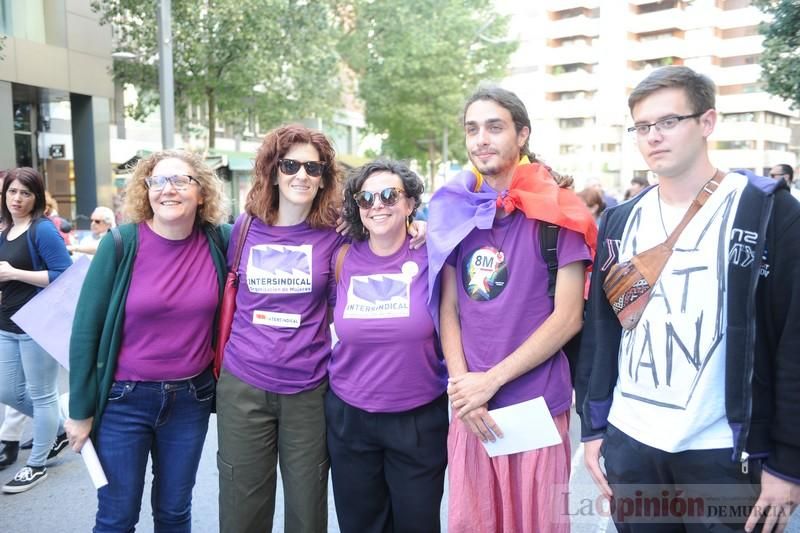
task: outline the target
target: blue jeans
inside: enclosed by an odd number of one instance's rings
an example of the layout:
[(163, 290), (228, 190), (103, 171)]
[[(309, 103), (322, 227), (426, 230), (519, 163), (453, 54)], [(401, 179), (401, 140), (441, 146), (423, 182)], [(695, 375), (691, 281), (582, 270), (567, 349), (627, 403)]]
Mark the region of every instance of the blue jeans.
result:
[(33, 419), (33, 447), (27, 462), (28, 466), (44, 466), (49, 452), (60, 428), (60, 414), (58, 400), (57, 380), (59, 365), (47, 352), (27, 335), (0, 330), (0, 402), (10, 406)]
[(98, 508), (94, 532), (125, 532), (134, 531), (139, 518), (148, 455), (152, 456), (153, 482), (151, 496), (155, 532), (191, 532), (191, 504), (192, 492), (208, 426), (215, 389), (215, 383), (210, 369), (194, 378), (180, 381), (149, 382), (117, 381), (112, 385), (105, 410), (102, 414), (97, 431), (97, 452), (109, 483), (98, 491)]

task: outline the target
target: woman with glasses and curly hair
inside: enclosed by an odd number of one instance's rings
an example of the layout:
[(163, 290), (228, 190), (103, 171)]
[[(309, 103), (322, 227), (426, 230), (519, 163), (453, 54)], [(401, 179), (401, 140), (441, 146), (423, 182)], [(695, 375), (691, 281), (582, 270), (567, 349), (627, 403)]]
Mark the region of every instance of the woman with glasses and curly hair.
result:
[(338, 272), (333, 317), (339, 341), (334, 348), (329, 367), (330, 388), (325, 400), (328, 445), (337, 515), (343, 533), (398, 531), (437, 532), (440, 527), (440, 509), (447, 456), (448, 409), (446, 393), (446, 370), (432, 319), (426, 304), (428, 291), (428, 264), (426, 248), (411, 250), (406, 228), (420, 205), (423, 185), (419, 177), (400, 162), (378, 160), (355, 171), (345, 183), (344, 217), (351, 225), (354, 243), (339, 250), (330, 267)]
[(148, 456), (152, 457), (153, 481), (151, 498), (155, 531), (190, 531), (192, 490), (208, 426), (216, 386), (211, 368), (215, 327), (226, 274), (226, 247), (231, 227), (220, 224), (227, 217), (221, 182), (198, 155), (181, 151), (162, 151), (138, 162), (125, 194), (127, 215), (131, 222), (106, 235), (101, 241), (82, 288), (72, 332), (70, 351), (70, 417), (66, 427), (72, 448), (78, 452), (91, 434), (109, 483), (98, 491), (98, 507), (94, 532), (132, 531), (138, 522)]

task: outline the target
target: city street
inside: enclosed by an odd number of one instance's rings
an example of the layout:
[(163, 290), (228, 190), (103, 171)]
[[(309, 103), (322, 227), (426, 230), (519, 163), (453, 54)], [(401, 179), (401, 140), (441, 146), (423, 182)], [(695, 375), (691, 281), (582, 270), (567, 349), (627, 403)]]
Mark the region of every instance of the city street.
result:
[[(68, 532), (89, 532), (93, 524), (96, 507), (95, 491), (80, 457), (67, 449), (48, 465), (48, 478), (40, 485), (25, 493), (14, 495), (0, 494), (0, 530), (4, 533), (35, 533), (47, 531)], [(614, 526), (608, 519), (597, 515), (579, 516), (577, 510), (584, 507), (587, 501), (598, 502), (598, 493), (587, 471), (583, 466), (583, 449), (579, 442), (578, 418), (573, 411), (570, 432), (573, 455), (573, 471), (570, 483), (570, 513), (572, 517), (572, 532), (579, 533), (614, 531)], [(215, 455), (217, 446), (216, 417), (212, 416), (209, 432), (200, 465), (193, 500), (193, 531), (200, 533), (213, 533), (217, 531), (217, 500), (218, 480)], [(150, 482), (148, 478), (137, 532), (153, 532), (149, 498)], [(273, 532), (283, 532), (283, 505), (280, 479)], [(16, 464), (0, 472), (0, 482), (5, 483), (22, 466), (30, 451), (22, 452)], [(332, 493), (329, 486), (329, 532), (339, 532)], [(792, 523), (787, 531), (791, 533), (800, 533), (800, 513), (795, 513)], [(447, 490), (442, 503), (442, 531), (446, 531), (446, 512)], [(61, 383), (65, 382), (63, 371)], [(0, 409), (0, 420), (3, 413)]]

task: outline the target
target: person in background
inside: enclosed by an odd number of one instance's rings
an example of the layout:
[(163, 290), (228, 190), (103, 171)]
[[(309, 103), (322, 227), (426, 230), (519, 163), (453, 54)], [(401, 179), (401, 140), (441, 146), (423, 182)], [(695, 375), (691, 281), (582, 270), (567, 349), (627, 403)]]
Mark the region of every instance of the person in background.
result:
[(616, 206), (619, 203), (615, 197), (607, 193), (606, 192), (600, 179), (596, 178), (592, 178), (587, 181), (586, 188), (591, 188), (597, 190), (602, 196), (604, 205), (608, 208)]
[[(9, 406), (5, 406), (5, 410), (2, 425), (0, 425), (0, 471), (15, 463), (17, 459), (20, 447), (20, 441), (22, 437), (25, 423), (29, 418)], [(7, 170), (0, 170), (0, 191), (8, 172)], [(5, 227), (0, 219), (0, 232)]]
[(785, 164), (777, 164), (770, 169), (769, 176), (773, 179), (781, 179), (786, 182), (791, 192), (792, 196), (800, 200), (800, 189), (797, 188), (794, 183), (794, 171), (791, 165)]
[(72, 253), (77, 253), (89, 255), (94, 255), (101, 239), (111, 228), (116, 227), (116, 222), (114, 213), (109, 207), (97, 206), (91, 215), (90, 229), (91, 233), (80, 240), (78, 244), (68, 246), (68, 250)]
[(72, 223), (68, 220), (60, 216), (58, 212), (58, 201), (47, 191), (45, 191), (46, 204), (45, 215), (53, 222), (66, 245), (70, 246), (74, 244), (74, 235), (72, 234), (73, 228)]
[(586, 205), (595, 220), (599, 218), (601, 214), (606, 207), (602, 193), (595, 188), (586, 188), (576, 194)]
[(121, 250), (110, 234), (104, 237), (90, 266), (79, 299), (70, 344), (70, 411), (67, 429), (72, 450), (80, 451), (91, 434), (109, 484), (99, 489), (94, 532), (133, 531), (138, 522), (148, 457), (152, 459), (153, 482), (151, 498), (155, 531), (190, 532), (192, 494), (215, 394), (215, 382), (211, 366), (219, 306), (227, 270), (225, 256), (230, 227), (221, 223), (228, 216), (221, 181), (197, 154), (183, 151), (159, 151), (138, 162), (128, 185), (125, 210), (132, 223), (120, 226)]
[(355, 241), (333, 256), (330, 269), (338, 273), (334, 292), (334, 324), (339, 340), (334, 348), (328, 369), (331, 388), (324, 399), (333, 488), (339, 525), (344, 533), (416, 532), (439, 532), (440, 510), (447, 456), (448, 413), (446, 391), (446, 372), (432, 318), (427, 308), (427, 249), (411, 249), (407, 227), (420, 204), (423, 185), (419, 177), (400, 162), (378, 160), (354, 171), (345, 184), (344, 215)]
[(43, 178), (32, 168), (23, 167), (10, 170), (4, 180), (1, 212), (5, 227), (0, 235), (0, 289), (2, 293), (0, 304), (0, 402), (10, 406), (33, 419), (33, 447), (26, 465), (1, 489), (6, 493), (20, 493), (32, 488), (47, 478), (46, 461), (54, 457), (66, 446), (66, 437), (61, 426), (57, 389), (58, 363), (40, 346), (11, 320), (11, 316), (62, 273), (71, 263), (67, 250), (55, 227), (45, 215), (45, 194)]
[(630, 182), (630, 186), (626, 192), (624, 200), (628, 200), (636, 196), (643, 190), (649, 187), (650, 185), (646, 177), (640, 176), (634, 176)]

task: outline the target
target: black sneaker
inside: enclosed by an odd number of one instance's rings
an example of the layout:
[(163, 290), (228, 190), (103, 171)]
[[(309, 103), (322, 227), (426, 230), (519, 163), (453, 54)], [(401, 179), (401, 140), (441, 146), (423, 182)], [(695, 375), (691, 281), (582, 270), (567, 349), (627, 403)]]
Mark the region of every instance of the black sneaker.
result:
[(58, 435), (50, 451), (49, 451), (47, 459), (49, 460), (55, 458), (63, 449), (67, 447), (68, 443), (68, 439), (66, 433), (61, 433), (63, 434)]
[(16, 474), (12, 480), (5, 484), (2, 488), (2, 492), (11, 494), (25, 492), (41, 482), (47, 477), (47, 472), (45, 467), (37, 467), (25, 466)]

